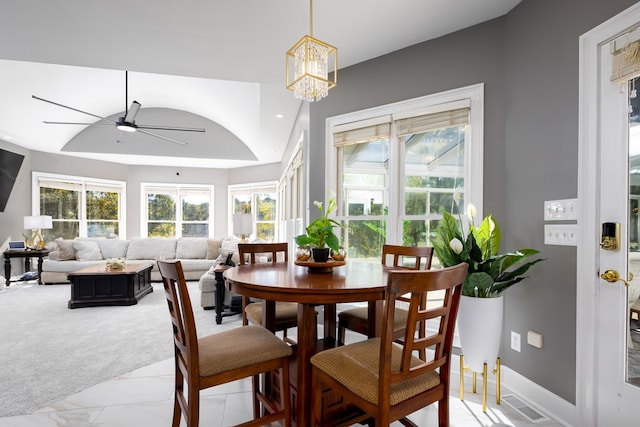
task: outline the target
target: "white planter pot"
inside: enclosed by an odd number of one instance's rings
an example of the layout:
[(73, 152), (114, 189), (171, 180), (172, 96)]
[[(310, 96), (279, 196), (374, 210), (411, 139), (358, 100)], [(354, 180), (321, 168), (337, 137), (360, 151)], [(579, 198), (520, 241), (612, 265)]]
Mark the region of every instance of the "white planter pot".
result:
[(504, 308), (503, 303), (503, 296), (495, 298), (480, 298), (461, 296), (457, 322), (460, 341), (465, 364), (474, 372), (482, 372), (484, 363), (486, 363), (490, 372), (494, 368), (499, 352), (501, 339)]

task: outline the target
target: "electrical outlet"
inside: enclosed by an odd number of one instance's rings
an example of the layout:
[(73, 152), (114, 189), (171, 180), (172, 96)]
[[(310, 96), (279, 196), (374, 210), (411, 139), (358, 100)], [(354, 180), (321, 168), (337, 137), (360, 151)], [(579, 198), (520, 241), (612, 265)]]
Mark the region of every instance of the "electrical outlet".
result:
[(527, 334), (527, 343), (532, 346), (538, 348), (542, 348), (542, 345), (543, 339), (542, 335), (536, 332), (529, 330)]
[(521, 338), (520, 334), (513, 331), (511, 331), (511, 349), (516, 351), (519, 352), (521, 351)]

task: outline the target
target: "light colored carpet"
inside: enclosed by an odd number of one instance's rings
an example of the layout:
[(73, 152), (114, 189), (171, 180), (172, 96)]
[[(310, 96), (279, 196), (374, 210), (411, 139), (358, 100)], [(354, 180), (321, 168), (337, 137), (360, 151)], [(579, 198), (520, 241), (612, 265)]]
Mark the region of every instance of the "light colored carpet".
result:
[[(94, 385), (144, 366), (173, 357), (171, 326), (162, 283), (153, 283), (154, 291), (141, 299), (137, 305), (67, 309), (70, 292), (69, 285), (40, 286), (34, 283), (16, 283), (0, 289), (0, 401), (0, 417), (30, 413)], [(206, 335), (231, 326), (230, 324), (240, 325), (239, 315), (224, 319), (223, 325), (216, 326), (214, 310), (203, 310), (199, 305), (200, 293), (197, 282), (190, 282), (189, 287), (199, 335)]]

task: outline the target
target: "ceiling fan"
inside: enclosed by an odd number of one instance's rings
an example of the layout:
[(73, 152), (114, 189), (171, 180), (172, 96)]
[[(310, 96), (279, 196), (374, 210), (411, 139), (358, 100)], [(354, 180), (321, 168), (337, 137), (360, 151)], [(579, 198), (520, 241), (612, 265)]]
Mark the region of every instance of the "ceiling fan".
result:
[(183, 131), (192, 132), (205, 132), (204, 128), (179, 127), (175, 126), (141, 125), (136, 123), (135, 119), (141, 107), (140, 103), (134, 100), (129, 108), (128, 99), (128, 71), (125, 71), (125, 111), (124, 116), (120, 117), (115, 121), (85, 111), (32, 95), (32, 98), (44, 102), (88, 115), (100, 119), (109, 123), (102, 123), (99, 122), (91, 123), (42, 121), (46, 124), (82, 125), (87, 126), (110, 126), (115, 125), (120, 132), (117, 142), (123, 142), (123, 132), (131, 133), (136, 132), (142, 133), (184, 146), (189, 144), (173, 138), (150, 131), (151, 130)]

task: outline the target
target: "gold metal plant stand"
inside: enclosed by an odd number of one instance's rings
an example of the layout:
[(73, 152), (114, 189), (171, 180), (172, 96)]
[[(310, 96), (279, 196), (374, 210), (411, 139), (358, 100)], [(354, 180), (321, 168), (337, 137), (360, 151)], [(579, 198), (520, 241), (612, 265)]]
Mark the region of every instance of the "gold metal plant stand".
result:
[[(487, 364), (484, 363), (482, 375), (482, 411), (486, 412), (488, 372)], [(496, 403), (500, 405), (500, 384), (501, 380), (500, 371), (500, 359), (499, 356), (496, 360), (496, 367), (492, 372), (496, 377)], [(464, 365), (464, 356), (461, 354), (459, 358), (460, 362), (460, 400), (464, 400), (464, 372), (471, 369)], [(472, 389), (473, 393), (476, 393), (476, 372), (472, 370)]]

